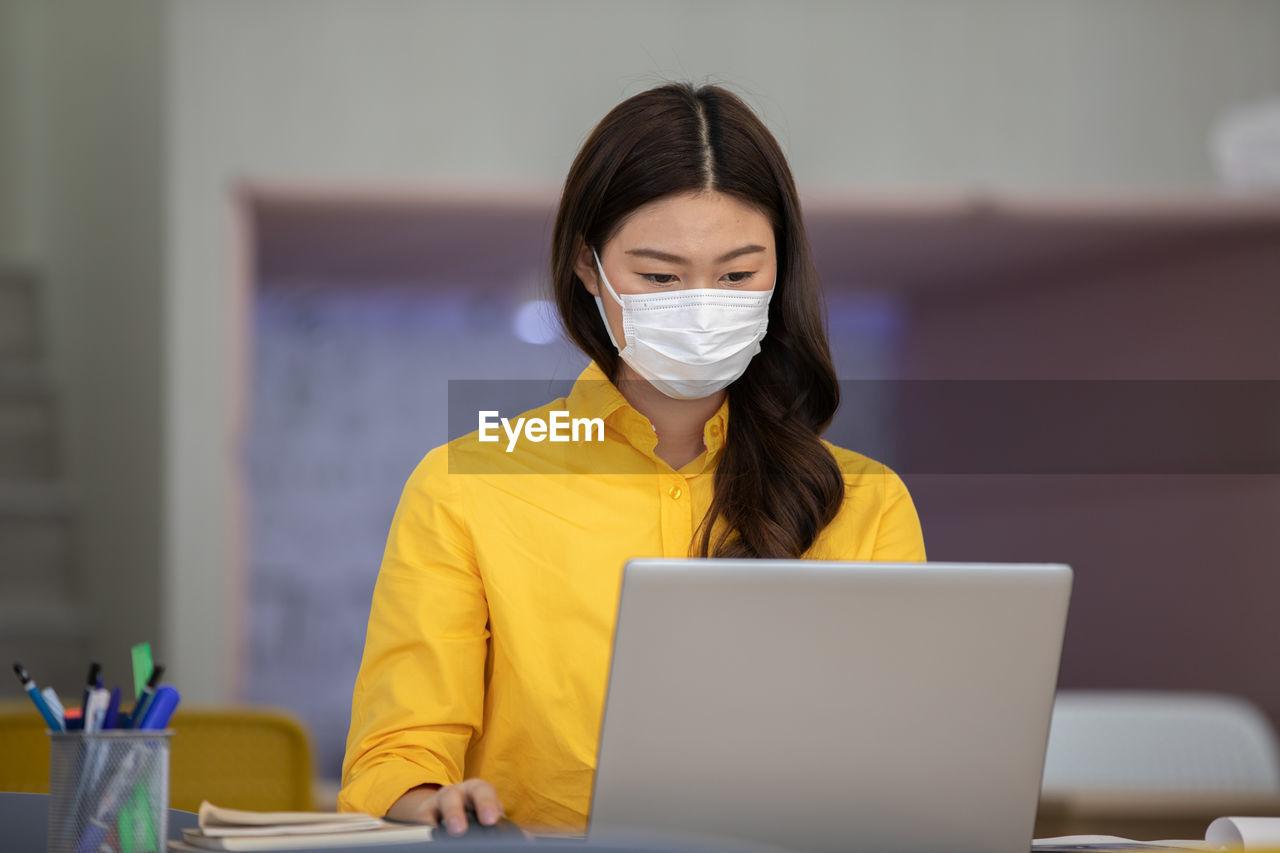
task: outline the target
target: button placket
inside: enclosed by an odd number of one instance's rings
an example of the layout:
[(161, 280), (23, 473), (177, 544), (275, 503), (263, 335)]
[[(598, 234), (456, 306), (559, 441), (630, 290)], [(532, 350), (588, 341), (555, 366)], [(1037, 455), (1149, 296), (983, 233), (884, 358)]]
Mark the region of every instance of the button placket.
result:
[(660, 478), (657, 483), (662, 525), (662, 533), (664, 556), (671, 557), (684, 557), (688, 555), (689, 545), (693, 530), (692, 523), (692, 496), (688, 482), (682, 477), (678, 475)]
[(704, 446), (708, 451), (713, 452), (720, 450), (724, 443), (724, 431), (721, 423), (719, 419), (714, 419), (706, 426), (703, 440)]

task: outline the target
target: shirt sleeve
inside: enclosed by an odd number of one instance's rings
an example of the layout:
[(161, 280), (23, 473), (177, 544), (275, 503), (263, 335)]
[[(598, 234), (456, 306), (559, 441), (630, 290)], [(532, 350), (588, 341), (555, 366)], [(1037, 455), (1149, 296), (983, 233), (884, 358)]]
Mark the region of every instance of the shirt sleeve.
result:
[(921, 526), (915, 506), (904, 483), (898, 474), (885, 467), (882, 481), (884, 486), (882, 507), (873, 555), (873, 560), (892, 562), (921, 562), (926, 560), (925, 550)]
[(365, 645), (354, 691), (338, 809), (381, 815), (407, 790), (424, 783), (455, 784), (463, 779), (466, 749), (482, 729), (485, 664), (489, 637), (487, 604), (463, 508), (457, 475), (449, 476), (447, 445), (429, 452), (410, 477), (396, 509), (373, 595)]

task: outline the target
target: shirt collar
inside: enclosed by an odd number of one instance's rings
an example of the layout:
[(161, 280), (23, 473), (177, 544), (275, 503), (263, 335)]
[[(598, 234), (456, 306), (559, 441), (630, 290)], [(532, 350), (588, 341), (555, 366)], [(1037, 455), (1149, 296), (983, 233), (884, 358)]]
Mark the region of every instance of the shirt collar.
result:
[[(592, 360), (578, 377), (567, 399), (569, 409), (573, 416), (601, 417), (635, 447), (652, 456), (657, 440), (652, 423), (631, 405), (599, 366)], [(724, 446), (727, 434), (729, 406), (727, 394), (717, 411), (704, 424), (704, 444), (707, 451), (705, 459), (709, 464)]]
[(591, 361), (576, 380), (567, 399), (571, 413), (598, 417), (609, 418), (621, 407), (631, 407), (623, 395), (595, 362)]

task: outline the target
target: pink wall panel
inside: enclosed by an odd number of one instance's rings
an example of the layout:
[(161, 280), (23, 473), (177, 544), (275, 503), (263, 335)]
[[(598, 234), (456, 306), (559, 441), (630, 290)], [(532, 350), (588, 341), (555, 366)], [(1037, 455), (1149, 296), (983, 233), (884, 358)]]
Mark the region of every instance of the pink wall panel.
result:
[[(920, 512), (931, 559), (1067, 561), (1077, 572), (1061, 675), (1062, 687), (1136, 687), (1225, 690), (1255, 699), (1280, 722), (1280, 475), (1061, 475), (947, 476), (917, 472), (906, 477)], [(1187, 246), (1172, 245), (1162, 253), (1079, 269), (1066, 265), (1034, 280), (999, 282), (984, 290), (918, 292), (913, 296), (900, 352), (901, 377), (914, 379), (1280, 379), (1280, 240), (1273, 235)]]

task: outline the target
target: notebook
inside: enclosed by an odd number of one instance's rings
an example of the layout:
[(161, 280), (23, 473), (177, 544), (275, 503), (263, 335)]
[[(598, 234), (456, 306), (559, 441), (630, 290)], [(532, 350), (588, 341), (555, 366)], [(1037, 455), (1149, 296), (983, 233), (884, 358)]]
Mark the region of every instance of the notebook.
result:
[(1063, 565), (643, 559), (625, 565), (592, 800), (588, 837), (659, 833), (720, 838), (806, 851), (1026, 853), (1031, 841), (1072, 577)]
[(288, 812), (260, 812), (219, 807), (205, 801), (199, 808), (199, 829), (183, 829), (183, 841), (170, 841), (166, 847), (170, 851), (216, 850), (223, 851), (293, 851), (384, 846), (431, 841), (434, 834), (431, 826), (397, 823), (360, 813)]

